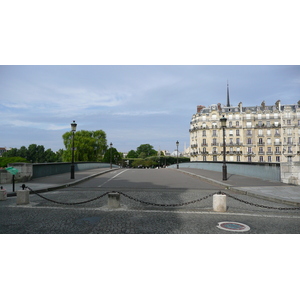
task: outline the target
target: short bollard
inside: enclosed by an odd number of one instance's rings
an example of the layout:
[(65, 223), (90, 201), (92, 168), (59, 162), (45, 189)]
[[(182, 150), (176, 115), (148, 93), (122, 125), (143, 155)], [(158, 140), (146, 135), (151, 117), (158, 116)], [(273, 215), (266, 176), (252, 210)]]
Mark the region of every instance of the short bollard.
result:
[(120, 208), (120, 194), (116, 192), (113, 192), (108, 194), (108, 208), (113, 208), (111, 209)]
[(214, 194), (213, 197), (213, 210), (217, 212), (226, 212), (227, 208), (226, 199), (226, 195), (220, 194)]
[(1, 185), (0, 190), (0, 201), (4, 201), (7, 200), (7, 192)]
[(23, 183), (22, 188), (22, 190), (18, 190), (17, 193), (17, 203), (15, 204), (20, 205), (24, 205), (29, 204), (29, 195), (30, 191), (25, 189), (25, 185)]

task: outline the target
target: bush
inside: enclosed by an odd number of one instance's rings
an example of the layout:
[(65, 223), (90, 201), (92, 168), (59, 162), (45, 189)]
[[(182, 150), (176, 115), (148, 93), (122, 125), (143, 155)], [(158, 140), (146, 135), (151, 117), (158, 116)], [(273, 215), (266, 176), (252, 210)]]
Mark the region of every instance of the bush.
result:
[(0, 167), (4, 168), (7, 167), (8, 164), (15, 163), (28, 163), (28, 162), (25, 158), (19, 157), (0, 157)]

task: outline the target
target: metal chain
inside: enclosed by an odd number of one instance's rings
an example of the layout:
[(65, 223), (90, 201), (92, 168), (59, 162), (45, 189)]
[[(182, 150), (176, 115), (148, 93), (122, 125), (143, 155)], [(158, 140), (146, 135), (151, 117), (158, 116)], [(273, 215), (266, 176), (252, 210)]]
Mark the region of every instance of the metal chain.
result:
[(150, 202), (148, 202), (137, 199), (122, 192), (117, 192), (120, 194), (128, 198), (137, 202), (143, 203), (143, 204), (155, 206), (168, 207), (175, 207), (187, 205), (202, 201), (214, 195), (216, 193), (213, 193), (211, 194), (196, 200), (191, 201), (183, 203), (175, 204), (158, 204)]
[(223, 194), (234, 199), (235, 200), (239, 201), (243, 203), (258, 207), (269, 209), (286, 210), (299, 210), (300, 208), (300, 207), (286, 208), (278, 207), (274, 207), (262, 205), (253, 203), (243, 200), (240, 199), (227, 193), (223, 192)]
[(36, 192), (29, 187), (27, 185), (26, 188), (28, 188), (31, 192), (44, 199), (51, 202), (64, 205), (74, 205), (83, 204), (97, 200), (105, 196), (111, 192), (107, 192), (99, 196), (92, 199), (87, 200), (85, 201), (74, 203), (65, 203), (53, 200), (45, 197)]

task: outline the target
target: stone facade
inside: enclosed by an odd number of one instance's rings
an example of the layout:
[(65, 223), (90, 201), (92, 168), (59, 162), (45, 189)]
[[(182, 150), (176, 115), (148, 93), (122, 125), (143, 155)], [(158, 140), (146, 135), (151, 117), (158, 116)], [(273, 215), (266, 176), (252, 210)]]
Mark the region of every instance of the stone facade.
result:
[(226, 143), (226, 160), (236, 162), (261, 162), (268, 163), (291, 162), (300, 161), (300, 100), (297, 104), (289, 105), (282, 105), (279, 99), (273, 106), (266, 105), (264, 101), (260, 105), (256, 106), (243, 107), (241, 101), (238, 106), (221, 106), (221, 104), (212, 105), (207, 108), (203, 106), (197, 106), (197, 113), (193, 115), (190, 124), (190, 155), (191, 161), (223, 161), (223, 132), (221, 127), (220, 120), (223, 116), (227, 118), (227, 126), (225, 131)]

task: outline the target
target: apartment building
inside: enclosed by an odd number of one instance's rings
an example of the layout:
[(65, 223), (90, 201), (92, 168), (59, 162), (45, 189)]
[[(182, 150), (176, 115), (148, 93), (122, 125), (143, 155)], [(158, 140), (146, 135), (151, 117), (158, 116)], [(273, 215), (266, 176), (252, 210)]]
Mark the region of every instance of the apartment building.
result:
[(226, 160), (234, 162), (266, 162), (271, 163), (278, 162), (283, 162), (300, 161), (300, 100), (297, 104), (287, 105), (281, 105), (280, 99), (273, 105), (266, 105), (264, 101), (259, 105), (244, 107), (241, 101), (237, 106), (231, 106), (229, 100), (229, 96), (227, 96), (227, 106), (222, 106), (220, 103), (211, 105), (207, 108), (201, 105), (197, 106), (197, 113), (193, 115), (190, 124), (190, 155), (191, 161), (223, 161), (223, 133), (220, 120), (223, 116), (227, 119), (225, 133)]

